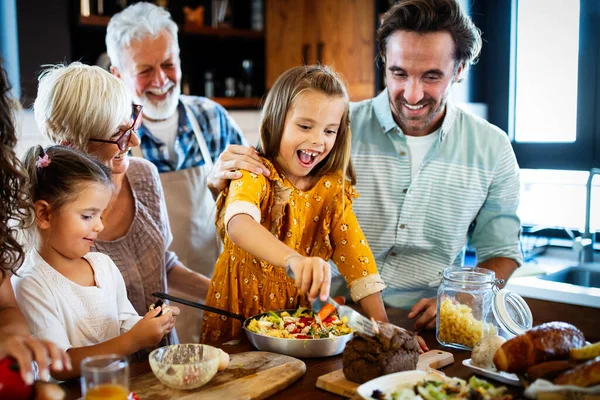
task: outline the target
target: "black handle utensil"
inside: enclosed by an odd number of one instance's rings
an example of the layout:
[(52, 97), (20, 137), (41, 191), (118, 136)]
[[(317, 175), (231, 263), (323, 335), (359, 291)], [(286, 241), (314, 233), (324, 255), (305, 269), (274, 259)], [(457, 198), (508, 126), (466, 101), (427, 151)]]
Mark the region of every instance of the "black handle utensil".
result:
[(161, 316), (163, 312), (162, 306), (163, 308), (164, 304), (163, 300), (159, 299), (155, 304), (154, 302), (154, 308), (161, 307), (161, 311), (157, 314), (155, 318), (157, 318)]
[(162, 299), (166, 299), (171, 301), (189, 306), (229, 317), (237, 319), (243, 322), (247, 319), (246, 318), (238, 314), (212, 307), (199, 303), (180, 298), (164, 293), (158, 292), (151, 294), (154, 296)]

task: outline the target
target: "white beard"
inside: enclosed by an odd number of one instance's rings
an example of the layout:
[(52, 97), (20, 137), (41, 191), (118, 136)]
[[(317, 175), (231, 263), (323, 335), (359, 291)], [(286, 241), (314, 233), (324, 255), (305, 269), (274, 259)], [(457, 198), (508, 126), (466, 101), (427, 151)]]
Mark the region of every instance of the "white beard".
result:
[(176, 85), (171, 93), (167, 97), (165, 100), (158, 102), (153, 101), (144, 94), (143, 93), (142, 98), (136, 98), (135, 101), (144, 105), (143, 115), (153, 120), (163, 120), (171, 117), (176, 110), (181, 92), (180, 86)]

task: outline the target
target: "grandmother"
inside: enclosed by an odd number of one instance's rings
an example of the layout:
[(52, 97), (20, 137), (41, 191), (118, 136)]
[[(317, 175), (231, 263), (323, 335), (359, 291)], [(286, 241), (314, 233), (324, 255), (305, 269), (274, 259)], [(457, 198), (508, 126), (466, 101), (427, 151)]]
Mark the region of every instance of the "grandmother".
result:
[[(129, 299), (138, 313), (143, 316), (155, 299), (151, 293), (175, 289), (194, 300), (204, 299), (210, 283), (208, 278), (185, 267), (174, 252), (168, 249), (173, 239), (167, 214), (163, 190), (157, 169), (150, 161), (128, 155), (130, 149), (141, 144), (137, 132), (141, 123), (142, 106), (132, 105), (131, 94), (119, 79), (99, 67), (74, 62), (68, 66), (58, 65), (47, 70), (41, 75), (34, 107), (35, 118), (42, 133), (55, 143), (72, 146), (96, 157), (111, 169), (115, 188), (112, 200), (103, 215), (104, 230), (100, 233), (91, 250), (109, 255), (123, 275)], [(178, 342), (174, 330), (168, 341), (172, 343)]]

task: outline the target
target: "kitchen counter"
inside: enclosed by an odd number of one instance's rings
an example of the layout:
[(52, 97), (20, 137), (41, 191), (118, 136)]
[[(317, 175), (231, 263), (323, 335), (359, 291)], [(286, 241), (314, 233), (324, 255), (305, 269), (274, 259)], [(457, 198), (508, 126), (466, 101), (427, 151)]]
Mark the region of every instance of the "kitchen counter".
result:
[[(548, 248), (546, 254), (537, 257), (518, 268), (507, 282), (506, 289), (519, 294), (524, 297), (534, 298), (544, 300), (600, 308), (600, 288), (584, 286), (546, 280), (539, 278), (545, 274), (551, 274), (569, 267), (578, 265), (576, 253), (569, 248)], [(598, 263), (592, 267), (598, 269)]]
[[(531, 308), (534, 318), (534, 325), (557, 320), (568, 322), (582, 330), (587, 340), (591, 342), (600, 341), (600, 332), (597, 328), (600, 317), (600, 310), (593, 308), (527, 298), (527, 302)], [(277, 399), (309, 399), (313, 400), (330, 399), (342, 399), (344, 398), (317, 388), (316, 381), (318, 377), (341, 368), (343, 358), (339, 355), (334, 357), (314, 359), (304, 359), (307, 369), (306, 374), (297, 381), (282, 391), (270, 398)], [(472, 371), (462, 365), (462, 360), (470, 358), (470, 352), (443, 348), (435, 341), (435, 331), (421, 332), (431, 350), (439, 348), (454, 353), (455, 363), (441, 369), (446, 375), (458, 377), (465, 379), (472, 375)], [(407, 317), (408, 311), (388, 308), (387, 312), (391, 322), (401, 327), (412, 328), (412, 322)], [(67, 399), (72, 400), (80, 398), (80, 385), (79, 380), (72, 380), (61, 385), (67, 392)], [(229, 353), (235, 353), (254, 350), (244, 336), (239, 345), (231, 346), (219, 346)], [(150, 368), (147, 362), (131, 364), (131, 376), (137, 376), (149, 372)], [(510, 391), (518, 398), (522, 396), (522, 389), (509, 387)]]

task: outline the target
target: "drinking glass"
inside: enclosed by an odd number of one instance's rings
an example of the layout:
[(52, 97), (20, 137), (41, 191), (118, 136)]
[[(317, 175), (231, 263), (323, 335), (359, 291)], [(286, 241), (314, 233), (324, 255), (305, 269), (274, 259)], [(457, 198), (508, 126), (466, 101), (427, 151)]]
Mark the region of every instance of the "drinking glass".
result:
[(118, 355), (102, 355), (85, 358), (81, 363), (81, 372), (82, 376), (81, 383), (82, 395), (84, 400), (127, 400), (129, 389), (129, 365), (126, 358)]

